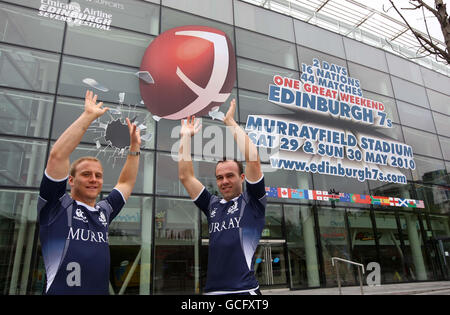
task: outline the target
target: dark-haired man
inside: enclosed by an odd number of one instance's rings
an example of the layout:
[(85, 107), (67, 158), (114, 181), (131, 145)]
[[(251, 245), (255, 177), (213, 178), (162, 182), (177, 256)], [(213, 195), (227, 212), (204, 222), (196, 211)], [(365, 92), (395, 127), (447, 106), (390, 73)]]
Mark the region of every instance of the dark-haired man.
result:
[[(139, 129), (127, 119), (130, 139), (130, 151), (117, 183), (111, 193), (102, 201), (96, 202), (103, 185), (103, 169), (99, 160), (94, 157), (83, 157), (70, 164), (69, 157), (78, 145), (91, 123), (105, 113), (109, 109), (102, 107), (103, 103), (97, 103), (97, 95), (86, 91), (84, 112), (62, 133), (51, 150), (40, 188), (38, 204), (38, 218), (40, 226), (40, 238), (47, 277), (46, 294), (109, 294), (110, 257), (108, 239), (108, 227), (124, 205), (131, 193), (137, 177), (141, 139)], [(67, 181), (71, 187), (70, 196), (66, 191)]]
[[(217, 185), (222, 196), (222, 199), (208, 192), (202, 183), (195, 177), (191, 158), (190, 145), (191, 137), (200, 130), (200, 126), (193, 116), (181, 121), (179, 160), (179, 178), (194, 202), (203, 212), (207, 216), (209, 229), (209, 246), (207, 279), (205, 289), (205, 294), (242, 294), (253, 295), (260, 294), (259, 286), (254, 273), (254, 254), (260, 238), (265, 222), (266, 195), (264, 181), (257, 149), (245, 132), (234, 120), (236, 104), (234, 98), (224, 119), (225, 124), (232, 133), (240, 151), (244, 154), (246, 163), (245, 173), (241, 163), (234, 160), (225, 160), (217, 163), (215, 173)], [(246, 192), (243, 191), (243, 184), (246, 180)]]

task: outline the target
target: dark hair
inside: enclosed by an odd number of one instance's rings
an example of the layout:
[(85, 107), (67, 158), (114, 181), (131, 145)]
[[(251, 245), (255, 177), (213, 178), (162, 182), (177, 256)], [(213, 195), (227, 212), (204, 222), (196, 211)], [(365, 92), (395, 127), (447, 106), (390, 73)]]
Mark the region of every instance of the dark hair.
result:
[(217, 162), (216, 167), (217, 170), (217, 164), (218, 166), (221, 162), (222, 163), (229, 161), (232, 161), (236, 163), (238, 167), (239, 171), (239, 175), (243, 174), (244, 172), (244, 168), (242, 162), (238, 161), (235, 159), (228, 159), (224, 157), (223, 160)]

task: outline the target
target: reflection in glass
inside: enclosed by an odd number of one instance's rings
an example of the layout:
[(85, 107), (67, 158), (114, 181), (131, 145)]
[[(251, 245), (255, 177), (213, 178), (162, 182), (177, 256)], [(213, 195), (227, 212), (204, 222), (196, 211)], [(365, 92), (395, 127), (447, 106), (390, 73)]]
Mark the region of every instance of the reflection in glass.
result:
[[(340, 209), (331, 209), (323, 207), (318, 209), (318, 215), (320, 231), (320, 237), (322, 245), (322, 252), (324, 264), (324, 271), (326, 279), (326, 286), (336, 287), (338, 286), (335, 266), (332, 266), (332, 257), (336, 257), (348, 260), (351, 260), (351, 248), (349, 248), (349, 236), (347, 232), (345, 220), (345, 212)], [(341, 285), (356, 285), (354, 274), (353, 265), (342, 263), (338, 263)]]
[(1, 40), (4, 42), (21, 45), (34, 48), (38, 48), (58, 52), (61, 50), (64, 26), (65, 23), (57, 20), (39, 16), (37, 11), (16, 6), (0, 3), (0, 34), (2, 34)]
[(148, 197), (143, 197), (131, 196), (124, 207), (111, 224), (109, 228), (109, 240), (111, 256), (111, 288), (115, 294), (125, 294), (142, 295), (150, 293), (151, 276), (150, 272), (151, 260), (152, 211), (152, 198)]
[(153, 286), (154, 294), (191, 294), (198, 293), (200, 288), (199, 247), (198, 241), (199, 235), (199, 210), (191, 200), (183, 199), (168, 199), (158, 198), (156, 202), (155, 217), (155, 255), (154, 259), (155, 277)]
[(54, 98), (53, 96), (42, 95), (38, 94), (4, 89), (0, 89), (0, 133), (15, 135), (37, 137), (47, 137), (50, 126), (50, 119), (52, 111)]
[(59, 62), (60, 57), (56, 54), (47, 53), (0, 44), (0, 86), (12, 87), (42, 92), (55, 93), (56, 81)]
[[(141, 148), (146, 149), (153, 149), (155, 138), (155, 122), (151, 117), (146, 109), (142, 107), (138, 107), (116, 104), (104, 103), (104, 106), (110, 108), (106, 113), (91, 124), (82, 139), (82, 142), (90, 142), (95, 144), (101, 147), (107, 146), (107, 142), (105, 134), (111, 123), (119, 119), (125, 127), (125, 119), (128, 118), (133, 121), (141, 130), (141, 136), (143, 139), (145, 135), (151, 134), (150, 141), (141, 141)], [(56, 139), (81, 115), (84, 110), (84, 100), (80, 99), (62, 97), (58, 97), (54, 117), (55, 117), (52, 132), (52, 139)], [(127, 127), (124, 129), (125, 133), (128, 129)], [(111, 145), (115, 145), (113, 140)]]
[(0, 168), (0, 184), (8, 186), (33, 187), (38, 187), (43, 173), (43, 167), (45, 164), (45, 159), (47, 143), (43, 142), (18, 139), (12, 139), (4, 138), (0, 140), (0, 159), (2, 162)]
[(32, 192), (4, 190), (0, 190), (0, 227), (2, 234), (0, 240), (0, 291), (3, 295), (26, 294), (27, 292), (28, 279), (31, 275), (33, 280), (32, 293), (41, 294), (44, 288), (44, 277), (45, 270), (42, 263), (41, 268), (32, 272), (31, 265), (32, 261), (34, 236), (36, 228), (37, 204), (38, 192)]
[(107, 102), (117, 103), (119, 99), (119, 93), (125, 93), (124, 104), (138, 105), (141, 101), (139, 86), (139, 79), (135, 74), (139, 69), (100, 62), (64, 56), (62, 64), (61, 73), (58, 92), (61, 94), (74, 97), (83, 98), (87, 89), (93, 89), (93, 87), (83, 82), (86, 78), (93, 79), (101, 85), (109, 89), (105, 92), (94, 87), (94, 92), (98, 95), (98, 99)]
[(299, 288), (316, 287), (320, 286), (319, 273), (319, 268), (316, 249), (316, 243), (314, 229), (315, 227), (312, 209), (308, 206), (302, 206), (284, 205), (285, 214), (286, 238), (288, 250), (290, 278), (291, 282), (290, 287), (294, 289)]
[(369, 211), (361, 210), (349, 210), (348, 208), (347, 213), (351, 237), (352, 251), (352, 260), (365, 266), (372, 262), (378, 262), (376, 247), (376, 239), (378, 239), (382, 236), (380, 234), (374, 235)]
[(402, 246), (395, 216), (393, 213), (385, 212), (380, 212), (376, 211), (375, 216), (377, 230), (380, 236), (379, 241), (381, 280), (382, 283), (405, 282), (410, 280), (410, 273), (407, 268), (407, 262)]

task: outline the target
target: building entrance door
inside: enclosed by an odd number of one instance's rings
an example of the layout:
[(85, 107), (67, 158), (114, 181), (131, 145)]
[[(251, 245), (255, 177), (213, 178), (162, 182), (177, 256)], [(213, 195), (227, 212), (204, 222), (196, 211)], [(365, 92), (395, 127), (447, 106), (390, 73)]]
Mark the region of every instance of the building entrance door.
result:
[(260, 286), (269, 287), (287, 287), (288, 283), (286, 270), (287, 262), (285, 258), (285, 240), (261, 240), (255, 253), (255, 264), (254, 268), (256, 276)]

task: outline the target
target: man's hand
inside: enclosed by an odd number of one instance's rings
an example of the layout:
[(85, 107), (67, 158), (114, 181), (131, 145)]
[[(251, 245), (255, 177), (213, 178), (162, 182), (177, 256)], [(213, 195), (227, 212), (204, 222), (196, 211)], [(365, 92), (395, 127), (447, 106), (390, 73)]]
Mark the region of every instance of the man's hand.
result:
[(201, 125), (199, 119), (195, 120), (195, 116), (191, 116), (187, 117), (186, 122), (183, 118), (181, 121), (181, 124), (180, 137), (187, 136), (191, 137), (195, 135), (201, 128)]
[(84, 112), (90, 117), (94, 120), (103, 115), (109, 108), (107, 107), (102, 108), (103, 104), (103, 102), (101, 102), (97, 103), (97, 98), (98, 96), (93, 94), (93, 92), (89, 90), (87, 90), (85, 96), (85, 108)]
[(141, 143), (140, 130), (141, 129), (137, 128), (136, 124), (130, 122), (129, 118), (126, 118), (126, 122), (128, 126), (129, 130), (130, 138), (130, 151), (131, 151), (135, 152), (140, 150)]
[(231, 103), (230, 101), (230, 106), (225, 116), (224, 121), (225, 125), (232, 125), (235, 123), (236, 123), (234, 119), (236, 107), (236, 100), (234, 99), (232, 99)]

